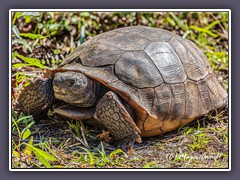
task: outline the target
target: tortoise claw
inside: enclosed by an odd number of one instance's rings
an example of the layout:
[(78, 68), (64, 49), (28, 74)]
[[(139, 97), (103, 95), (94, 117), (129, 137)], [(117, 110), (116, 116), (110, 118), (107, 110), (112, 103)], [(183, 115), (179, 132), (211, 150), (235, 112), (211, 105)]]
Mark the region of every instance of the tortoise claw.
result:
[(128, 152), (129, 150), (133, 149), (133, 148), (135, 141), (133, 138), (126, 138), (119, 140), (117, 143), (117, 148), (123, 150), (124, 152)]
[(136, 142), (141, 143), (142, 141), (140, 136), (136, 133), (136, 134), (134, 133), (133, 135), (126, 137), (125, 137), (121, 139), (116, 142), (117, 146), (117, 148), (121, 149), (125, 152), (127, 152), (132, 149), (133, 149), (135, 141)]

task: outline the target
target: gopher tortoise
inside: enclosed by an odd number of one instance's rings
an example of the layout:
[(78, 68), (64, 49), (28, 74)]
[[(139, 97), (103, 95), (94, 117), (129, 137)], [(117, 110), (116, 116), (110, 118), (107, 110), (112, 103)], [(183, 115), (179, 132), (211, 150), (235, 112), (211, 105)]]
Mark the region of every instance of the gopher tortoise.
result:
[(211, 68), (207, 58), (199, 48), (192, 42), (165, 30), (141, 26), (135, 26), (116, 29), (96, 36), (87, 41), (77, 48), (60, 64), (58, 68), (51, 72), (51, 78), (39, 78), (24, 89), (20, 96), (19, 102), (22, 113), (36, 115), (43, 114), (55, 104), (61, 102), (65, 102), (64, 106), (55, 108), (54, 112), (61, 115), (78, 120), (94, 119), (109, 131), (112, 137), (122, 148), (131, 147), (135, 141), (141, 143), (141, 137), (149, 137), (159, 135), (176, 129), (213, 110), (218, 109), (226, 105), (228, 97), (227, 93), (221, 86), (217, 80)]

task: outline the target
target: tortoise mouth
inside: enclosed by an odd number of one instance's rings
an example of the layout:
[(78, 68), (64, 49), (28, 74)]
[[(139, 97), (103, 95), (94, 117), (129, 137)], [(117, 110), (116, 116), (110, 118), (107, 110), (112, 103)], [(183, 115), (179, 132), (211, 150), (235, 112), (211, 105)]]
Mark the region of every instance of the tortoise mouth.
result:
[(55, 98), (66, 102), (69, 103), (75, 103), (75, 100), (77, 96), (77, 94), (72, 94), (72, 92), (62, 87), (56, 87), (55, 85), (54, 90), (54, 94)]
[(56, 99), (63, 100), (63, 98), (65, 102), (66, 100), (66, 98), (67, 94), (63, 93), (65, 94), (61, 93), (55, 93), (55, 95)]

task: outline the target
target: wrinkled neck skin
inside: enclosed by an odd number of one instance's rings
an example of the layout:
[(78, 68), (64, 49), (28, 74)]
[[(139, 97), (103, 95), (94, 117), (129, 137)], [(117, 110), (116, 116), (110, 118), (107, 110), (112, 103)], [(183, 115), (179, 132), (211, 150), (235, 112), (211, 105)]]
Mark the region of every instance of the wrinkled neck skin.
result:
[(107, 91), (105, 87), (98, 82), (80, 73), (76, 72), (59, 72), (55, 74), (53, 81), (54, 96), (59, 100), (63, 101), (72, 105), (80, 107), (88, 107), (95, 106), (98, 99)]

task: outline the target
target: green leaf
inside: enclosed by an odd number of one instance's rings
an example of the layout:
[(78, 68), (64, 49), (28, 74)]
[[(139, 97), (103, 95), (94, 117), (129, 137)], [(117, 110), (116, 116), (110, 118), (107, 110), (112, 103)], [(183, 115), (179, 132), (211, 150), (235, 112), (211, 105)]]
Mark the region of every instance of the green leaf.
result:
[(19, 54), (16, 55), (16, 56), (21, 59), (25, 62), (29, 64), (30, 65), (32, 65), (38, 67), (42, 69), (46, 69), (47, 67), (43, 65), (42, 65), (40, 60), (36, 58), (33, 58), (25, 57)]
[(168, 16), (167, 19), (168, 22), (174, 27), (176, 24), (174, 20)]
[(17, 64), (13, 64), (12, 67), (15, 68), (19, 68), (29, 66), (34, 66), (34, 64), (29, 64), (19, 63), (15, 63)]
[(12, 45), (15, 44), (20, 43), (18, 44), (22, 44), (28, 49), (29, 49), (30, 52), (32, 52), (32, 49), (28, 43), (23, 39), (15, 39), (12, 41)]
[(60, 54), (62, 52), (58, 49), (54, 50), (54, 52), (55, 56), (56, 54)]
[(37, 39), (41, 39), (46, 38), (52, 35), (55, 35), (57, 31), (53, 31), (53, 32), (46, 36), (44, 36), (40, 34), (26, 33), (20, 33), (19, 36), (26, 37), (34, 40)]
[[(23, 152), (23, 153), (27, 155), (28, 163), (32, 162), (31, 161), (32, 149), (27, 146), (26, 146)], [(33, 143), (33, 137), (32, 135), (28, 143), (30, 145), (34, 144)]]
[(26, 37), (32, 39), (38, 39), (45, 38), (45, 36), (43, 36), (40, 34), (26, 33), (20, 33), (19, 35), (23, 37)]
[(94, 160), (94, 156), (93, 155), (88, 149), (81, 147), (80, 148), (82, 149), (87, 152), (87, 153), (89, 157), (89, 163), (90, 165), (94, 165), (95, 164)]
[(217, 21), (213, 21), (211, 24), (206, 27), (207, 30), (211, 29), (211, 28), (220, 23), (220, 21), (218, 19)]
[(218, 36), (218, 34), (213, 33), (209, 30), (205, 28), (201, 28), (196, 26), (190, 26), (189, 28), (196, 31), (206, 33), (214, 38), (217, 38)]
[(41, 155), (37, 152), (35, 151), (33, 151), (33, 152), (38, 159), (45, 167), (50, 168), (51, 168), (51, 166), (49, 162)]
[(186, 132), (185, 133), (186, 135), (190, 134), (193, 130), (193, 128), (188, 128)]
[(29, 128), (35, 123), (33, 122), (32, 122), (26, 126), (22, 131), (22, 133), (23, 135), (25, 131), (29, 130)]
[(58, 165), (54, 165), (53, 168), (65, 168), (65, 166)]
[(193, 135), (195, 135), (201, 137), (207, 136), (204, 134), (206, 133), (197, 133)]
[(14, 24), (16, 20), (17, 19), (23, 16), (40, 16), (41, 13), (37, 12), (16, 12), (13, 19), (12, 24)]
[(118, 149), (110, 153), (108, 157), (112, 158), (113, 156), (118, 154), (122, 154), (122, 153), (127, 156), (127, 154), (120, 149)]
[(20, 157), (19, 153), (15, 150), (13, 150), (12, 153), (13, 155), (20, 158)]
[(148, 163), (143, 166), (143, 168), (152, 168), (152, 165), (156, 164), (155, 163), (151, 161), (151, 162)]
[(85, 34), (85, 26), (82, 26), (81, 29), (80, 37), (79, 42), (80, 44), (79, 45), (83, 43), (84, 42)]
[(90, 15), (90, 13), (88, 12), (82, 12), (80, 15), (84, 17), (89, 17)]
[(198, 123), (197, 129), (200, 130), (201, 125), (199, 120), (197, 120), (197, 125)]
[(16, 57), (17, 53), (16, 50), (12, 55), (12, 60)]
[[(32, 152), (32, 149), (27, 146), (26, 146), (24, 150), (24, 153), (30, 156)], [(33, 145), (33, 137), (32, 135), (28, 143), (29, 145)]]
[(23, 12), (16, 12), (13, 19), (12, 24), (13, 25), (15, 23), (16, 19), (17, 19), (22, 16)]
[(32, 115), (28, 116), (25, 116), (21, 118), (20, 118), (16, 121), (13, 122), (15, 123), (12, 123), (12, 127), (17, 126), (18, 123), (26, 119), (31, 118), (32, 118)]
[(173, 12), (168, 13), (170, 14), (180, 28), (186, 31), (188, 30), (188, 26), (181, 21)]
[(26, 145), (27, 146), (33, 150), (33, 152), (37, 152), (40, 156), (44, 157), (44, 159), (51, 161), (56, 161), (57, 159), (55, 157), (44, 151), (29, 144), (25, 143)]
[(22, 138), (23, 140), (27, 138), (31, 135), (31, 132), (28, 128), (23, 134)]
[(13, 25), (12, 30), (15, 35), (20, 39), (22, 39), (19, 34), (20, 34), (20, 33), (16, 25)]

